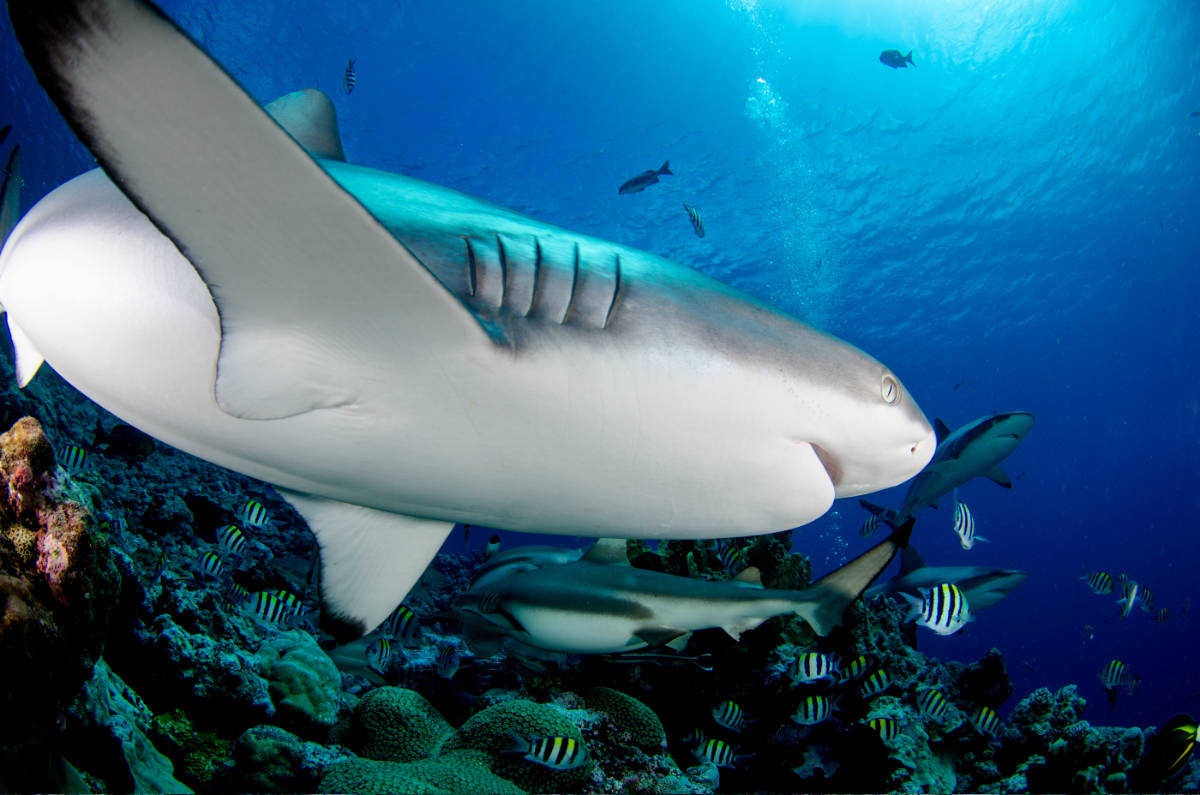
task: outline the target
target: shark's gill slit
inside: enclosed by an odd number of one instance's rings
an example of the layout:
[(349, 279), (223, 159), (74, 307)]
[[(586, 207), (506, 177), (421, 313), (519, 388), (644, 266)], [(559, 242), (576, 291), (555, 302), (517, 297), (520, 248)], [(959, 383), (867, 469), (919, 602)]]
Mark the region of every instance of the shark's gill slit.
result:
[(476, 295), (477, 275), (476, 270), (477, 264), (475, 255), (472, 244), (468, 236), (463, 235), (462, 238), (466, 244), (467, 254), (467, 264), (468, 294), (472, 297)]
[(539, 297), (539, 293), (541, 286), (541, 270), (542, 250), (540, 244), (540, 240), (535, 234), (534, 238), (535, 250), (535, 255), (533, 264), (532, 283), (529, 303), (524, 315), (528, 316), (534, 311)]
[(613, 317), (617, 308), (619, 298), (622, 285), (620, 257), (619, 253), (614, 255), (614, 285), (612, 294), (602, 327), (607, 328)]
[(574, 305), (579, 279), (580, 249), (578, 243), (574, 243), (573, 267), (572, 278), (566, 307), (559, 324), (561, 325), (566, 323)]
[(508, 285), (507, 283), (508, 271), (506, 251), (502, 240), (498, 233), (495, 236), (497, 247), (500, 272), (500, 295), (497, 307), (502, 308), (504, 304)]

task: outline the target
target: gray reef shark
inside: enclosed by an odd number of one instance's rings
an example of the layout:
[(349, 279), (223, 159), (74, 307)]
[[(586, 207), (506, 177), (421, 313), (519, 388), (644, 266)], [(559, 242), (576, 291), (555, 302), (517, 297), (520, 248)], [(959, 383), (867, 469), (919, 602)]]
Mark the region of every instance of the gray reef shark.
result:
[(931, 461), (913, 480), (900, 510), (887, 509), (864, 500), (859, 501), (863, 507), (893, 527), (898, 527), (914, 516), (923, 507), (936, 507), (940, 498), (975, 477), (983, 476), (1006, 488), (1012, 488), (1012, 482), (998, 465), (1017, 447), (1033, 424), (1035, 416), (1027, 412), (1006, 412), (979, 418), (951, 432), (942, 420), (936, 419), (937, 448)]
[(869, 587), (863, 597), (869, 599), (891, 593), (903, 593), (911, 595), (919, 595), (922, 589), (928, 589), (944, 583), (954, 584), (962, 591), (971, 610), (975, 612), (996, 604), (1027, 579), (1028, 573), (1024, 571), (980, 566), (928, 567), (913, 548), (907, 546), (902, 552), (900, 573), (891, 580)]
[(710, 581), (678, 576), (630, 566), (624, 539), (600, 539), (579, 561), (514, 571), (509, 576), (477, 582), (454, 606), (464, 624), (464, 635), (477, 656), (491, 655), (509, 639), (537, 649), (565, 654), (604, 654), (664, 645), (680, 650), (694, 630), (720, 627), (735, 639), (772, 617), (795, 614), (804, 619), (818, 635), (826, 635), (841, 622), (845, 609), (868, 587), (906, 543), (912, 527), (911, 521), (881, 543), (801, 591), (762, 588), (752, 567), (731, 581)]
[(15, 348), (17, 383), (25, 386), (45, 360), (70, 384), (127, 423), (192, 454), (275, 485), (312, 527), (322, 551), (323, 624), (339, 639), (358, 637), (391, 614), (457, 522), (521, 531), (599, 537), (699, 538), (768, 533), (808, 523), (827, 511), (833, 500), (891, 487), (915, 475), (934, 453), (935, 439), (925, 416), (891, 370), (857, 349), (692, 269), (641, 251), (550, 225), (447, 188), (345, 162), (332, 102), (317, 91), (296, 92), (263, 108), (157, 8), (137, 0), (9, 0), (12, 26), (38, 79), (102, 168), (75, 178), (40, 200), (11, 231), (0, 254), (0, 298)]

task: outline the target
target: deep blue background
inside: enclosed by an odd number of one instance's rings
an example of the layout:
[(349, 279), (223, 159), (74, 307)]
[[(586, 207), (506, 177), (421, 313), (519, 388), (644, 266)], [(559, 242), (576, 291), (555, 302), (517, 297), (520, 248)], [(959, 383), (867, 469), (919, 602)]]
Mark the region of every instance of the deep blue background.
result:
[[(950, 530), (950, 506), (921, 514), (915, 543), (931, 564), (994, 564), (1030, 570), (1030, 582), (958, 635), (944, 639), (922, 632), (922, 648), (943, 657), (970, 661), (994, 645), (1006, 652), (1019, 697), (1036, 686), (1080, 682), (1096, 723), (1158, 724), (1180, 709), (1200, 711), (1196, 618), (1180, 614), (1196, 583), (1200, 402), (1196, 311), (1200, 254), (1200, 116), (1200, 6), (1190, 0), (779, 2), (681, 0), (354, 2), (176, 2), (165, 8), (263, 103), (293, 89), (315, 85), (334, 96), (349, 159), (463, 189), (563, 225), (654, 251), (700, 268), (854, 342), (894, 368), (928, 413), (956, 425), (1001, 408), (1035, 411), (1038, 424), (1005, 466), (1018, 483), (1010, 492), (981, 480), (961, 490), (989, 543), (964, 552)], [(4, 20), (0, 24), (0, 123), (11, 122), (25, 155), (26, 196), (30, 202), (92, 163), (39, 90)], [(820, 573), (867, 546), (855, 533), (865, 514), (849, 500), (796, 536)], [(1119, 622), (1113, 597), (1095, 597), (1075, 578), (1091, 568), (1123, 571), (1151, 588), (1173, 617), (1159, 626), (1141, 612)], [(1143, 688), (1109, 715), (1095, 674), (1114, 655), (1144, 677)], [(670, 157), (675, 175), (637, 196), (617, 196), (621, 181)], [(917, 67), (893, 71), (876, 60), (881, 49), (913, 49)], [(709, 232), (702, 240), (693, 235), (680, 201), (699, 207)], [(347, 58), (357, 57), (358, 89), (345, 97), (339, 83)], [(877, 498), (898, 506), (903, 488)]]

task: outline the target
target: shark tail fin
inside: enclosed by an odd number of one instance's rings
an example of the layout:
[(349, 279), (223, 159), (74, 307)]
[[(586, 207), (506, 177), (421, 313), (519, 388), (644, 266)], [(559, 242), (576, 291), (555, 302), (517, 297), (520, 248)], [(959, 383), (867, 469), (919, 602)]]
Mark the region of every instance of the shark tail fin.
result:
[(873, 515), (878, 517), (891, 528), (897, 529), (897, 522), (899, 515), (898, 511), (877, 505), (865, 500), (858, 500), (861, 506)]
[(845, 611), (888, 566), (900, 550), (907, 545), (914, 521), (911, 519), (882, 542), (840, 568), (822, 578), (800, 594), (795, 612), (806, 620), (818, 635), (824, 636), (840, 625)]
[(915, 63), (913, 60), (913, 52), (911, 49), (906, 56), (904, 60), (915, 67)]
[(663, 175), (673, 175), (673, 173), (669, 167), (669, 160), (666, 160), (657, 172), (658, 174)]

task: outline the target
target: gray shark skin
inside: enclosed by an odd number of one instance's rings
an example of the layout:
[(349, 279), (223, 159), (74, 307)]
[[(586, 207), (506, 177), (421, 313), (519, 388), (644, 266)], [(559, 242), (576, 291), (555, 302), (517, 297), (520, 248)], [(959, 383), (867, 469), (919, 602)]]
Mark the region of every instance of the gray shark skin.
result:
[(846, 609), (888, 565), (911, 533), (911, 522), (884, 541), (802, 591), (766, 589), (754, 583), (755, 569), (742, 573), (745, 579), (720, 582), (701, 580), (632, 567), (625, 553), (625, 540), (601, 539), (581, 560), (571, 563), (546, 565), (475, 584), (457, 603), (454, 610), (464, 622), (464, 633), (476, 654), (488, 654), (509, 640), (550, 652), (569, 654), (606, 654), (662, 645), (680, 649), (694, 630), (719, 627), (735, 639), (773, 616), (797, 614), (822, 636), (839, 624)]
[(936, 507), (941, 497), (977, 476), (987, 477), (1003, 487), (1012, 488), (1011, 479), (999, 468), (999, 463), (1018, 446), (1034, 422), (1033, 414), (1026, 412), (1006, 412), (979, 418), (951, 432), (942, 420), (935, 420), (938, 445), (931, 462), (913, 479), (900, 511), (884, 508), (864, 500), (859, 501), (863, 507), (893, 527), (905, 523), (924, 507)]
[(979, 566), (928, 567), (911, 547), (903, 550), (901, 571), (899, 575), (885, 582), (872, 586), (865, 591), (864, 598), (870, 599), (892, 593), (903, 593), (916, 596), (923, 590), (945, 583), (957, 585), (964, 595), (973, 613), (988, 607), (1000, 601), (1029, 577), (1025, 571)]
[(0, 250), (0, 297), (16, 352), (18, 383), (27, 384), (44, 360), (79, 391), (138, 429), (187, 452), (275, 485), (311, 526), (321, 546), (324, 623), (339, 639), (361, 635), (391, 614), (457, 522), (512, 530), (596, 537), (704, 538), (772, 532), (808, 523), (828, 510), (834, 499), (888, 488), (916, 474), (934, 452), (934, 435), (919, 408), (889, 369), (857, 349), (683, 265), (548, 224), (446, 188), (344, 162), (332, 102), (319, 92), (297, 92), (263, 109), (155, 7), (135, 0), (10, 0), (8, 12), (27, 59), (64, 117), (102, 166), (58, 188), (26, 212)]

